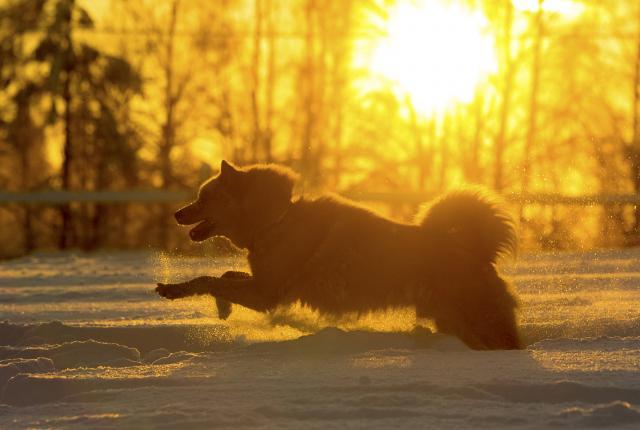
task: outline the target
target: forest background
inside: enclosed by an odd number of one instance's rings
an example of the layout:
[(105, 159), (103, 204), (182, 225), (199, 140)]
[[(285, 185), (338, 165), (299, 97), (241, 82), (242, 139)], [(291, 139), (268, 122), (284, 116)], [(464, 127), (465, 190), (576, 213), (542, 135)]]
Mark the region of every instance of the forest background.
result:
[[(519, 223), (524, 248), (562, 249), (640, 244), (640, 61), (640, 3), (635, 1), (503, 0), (215, 0), (0, 0), (0, 257), (10, 257), (41, 249), (156, 248), (189, 252), (196, 249), (173, 220), (172, 211), (194, 194), (199, 183), (216, 172), (223, 157), (240, 165), (268, 162), (287, 164), (301, 175), (300, 193), (310, 195), (327, 190), (356, 198), (399, 220), (410, 221), (421, 201), (466, 184), (481, 184), (504, 196)], [(402, 7), (426, 21), (387, 54), (380, 54), (394, 37), (394, 22), (411, 30), (410, 21), (398, 21)], [(126, 203), (105, 197), (85, 202), (45, 197), (73, 191), (131, 193)], [(225, 251), (227, 243), (213, 240), (204, 250)], [(438, 34), (439, 13), (447, 24)], [(160, 189), (157, 200), (147, 197)]]

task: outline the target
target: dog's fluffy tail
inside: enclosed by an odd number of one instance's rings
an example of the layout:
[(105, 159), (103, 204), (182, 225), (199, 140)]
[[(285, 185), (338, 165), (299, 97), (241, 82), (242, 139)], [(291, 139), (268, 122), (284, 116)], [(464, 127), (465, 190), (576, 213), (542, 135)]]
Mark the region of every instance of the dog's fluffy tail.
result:
[(485, 190), (476, 188), (452, 192), (440, 198), (427, 207), (420, 219), (419, 224), (432, 235), (440, 236), (445, 235), (444, 240), (480, 264), (495, 264), (500, 256), (515, 254), (517, 246), (517, 238), (514, 220), (504, 208), (498, 199)]
[(438, 331), (458, 336), (470, 347), (476, 349), (517, 349), (522, 347), (516, 317), (517, 301), (508, 282), (499, 275), (495, 265), (499, 257), (515, 253), (517, 243), (514, 222), (501, 204), (487, 192), (477, 189), (470, 189), (451, 193), (434, 202), (425, 212), (420, 224), (424, 232), (430, 258), (431, 288), (433, 292), (429, 300), (416, 306), (417, 316), (426, 315), (434, 320)]

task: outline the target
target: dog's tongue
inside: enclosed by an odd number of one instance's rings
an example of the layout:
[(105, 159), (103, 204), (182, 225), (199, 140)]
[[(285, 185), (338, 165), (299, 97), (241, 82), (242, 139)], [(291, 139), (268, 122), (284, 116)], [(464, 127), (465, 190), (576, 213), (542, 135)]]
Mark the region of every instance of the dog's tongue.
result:
[(201, 241), (205, 240), (213, 235), (214, 224), (206, 220), (201, 222), (191, 229), (189, 233), (191, 240), (196, 241)]

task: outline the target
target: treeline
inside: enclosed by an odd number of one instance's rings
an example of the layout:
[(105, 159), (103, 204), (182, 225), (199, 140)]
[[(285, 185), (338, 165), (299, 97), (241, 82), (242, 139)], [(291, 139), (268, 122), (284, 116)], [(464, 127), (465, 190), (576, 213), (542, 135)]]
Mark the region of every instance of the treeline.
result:
[[(15, 191), (54, 189), (73, 190), (192, 189), (215, 170), (222, 156), (237, 163), (276, 162), (289, 165), (302, 174), (304, 191), (327, 188), (336, 191), (420, 191), (432, 194), (465, 183), (480, 183), (504, 193), (616, 194), (640, 192), (640, 5), (631, 1), (585, 2), (584, 12), (571, 19), (540, 7), (526, 11), (515, 8), (510, 0), (458, 1), (485, 14), (491, 24), (499, 68), (480, 85), (471, 104), (457, 105), (433, 117), (418, 113), (409, 99), (380, 84), (363, 91), (362, 79), (373, 79), (369, 70), (356, 66), (353, 59), (362, 45), (384, 35), (379, 25), (395, 2), (386, 0), (162, 0), (113, 0), (99, 4), (78, 0), (6, 0), (0, 3), (0, 189)], [(172, 223), (173, 206), (158, 204), (107, 205), (74, 203), (55, 207), (28, 205), (0, 205), (0, 255), (14, 255), (40, 248), (157, 247), (170, 249), (187, 246), (185, 235)], [(516, 209), (530, 243), (559, 247), (581, 243), (588, 229), (593, 243), (619, 244), (635, 240), (640, 224), (640, 209), (612, 205), (595, 209), (529, 206)], [(390, 207), (395, 216), (409, 217), (414, 207)]]

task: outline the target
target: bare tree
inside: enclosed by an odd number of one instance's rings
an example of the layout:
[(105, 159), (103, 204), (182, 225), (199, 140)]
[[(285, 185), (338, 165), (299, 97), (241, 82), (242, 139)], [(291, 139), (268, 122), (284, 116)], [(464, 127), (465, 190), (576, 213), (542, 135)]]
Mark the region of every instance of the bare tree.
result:
[(262, 133), (259, 106), (259, 97), (261, 86), (260, 74), (262, 66), (261, 61), (262, 42), (263, 36), (264, 15), (263, 4), (262, 0), (254, 0), (254, 18), (253, 41), (253, 50), (251, 70), (251, 111), (253, 128), (252, 135), (250, 139), (250, 149), (251, 147), (250, 161), (255, 163), (258, 159), (262, 140)]
[(537, 133), (538, 107), (538, 99), (540, 87), (540, 76), (542, 41), (544, 29), (543, 23), (544, 5), (544, 0), (538, 0), (538, 4), (534, 19), (533, 41), (531, 71), (531, 79), (529, 99), (527, 131), (523, 151), (522, 178), (522, 192), (526, 194), (529, 190), (532, 163), (531, 159), (532, 155), (531, 153), (536, 141)]
[[(60, 3), (62, 6), (60, 22), (56, 22), (53, 31), (62, 30), (62, 48), (63, 46), (62, 58), (64, 74), (62, 74), (62, 98), (64, 105), (64, 133), (63, 160), (61, 176), (62, 180), (62, 188), (66, 190), (70, 189), (72, 184), (71, 179), (71, 170), (74, 144), (73, 140), (72, 125), (72, 103), (71, 82), (73, 78), (74, 67), (73, 42), (73, 34), (72, 15), (75, 4), (75, 0), (69, 0), (68, 2)], [(67, 247), (73, 239), (72, 236), (73, 232), (71, 224), (71, 210), (69, 204), (63, 204), (60, 208), (62, 223), (62, 228), (60, 236), (59, 247), (63, 249)]]
[(513, 6), (511, 0), (504, 0), (504, 14), (503, 35), (501, 44), (502, 48), (502, 53), (501, 64), (503, 69), (502, 76), (502, 84), (500, 92), (500, 109), (498, 123), (498, 133), (495, 141), (494, 152), (494, 175), (493, 186), (496, 191), (501, 192), (504, 186), (504, 154), (506, 145), (512, 94), (514, 79), (514, 69), (512, 49)]
[[(632, 137), (631, 144), (628, 150), (628, 156), (630, 161), (632, 182), (636, 194), (640, 194), (640, 9), (637, 20), (639, 27), (636, 42), (636, 50), (634, 62), (633, 87), (632, 112)], [(637, 234), (640, 233), (640, 206), (634, 206), (634, 219), (633, 232)]]

